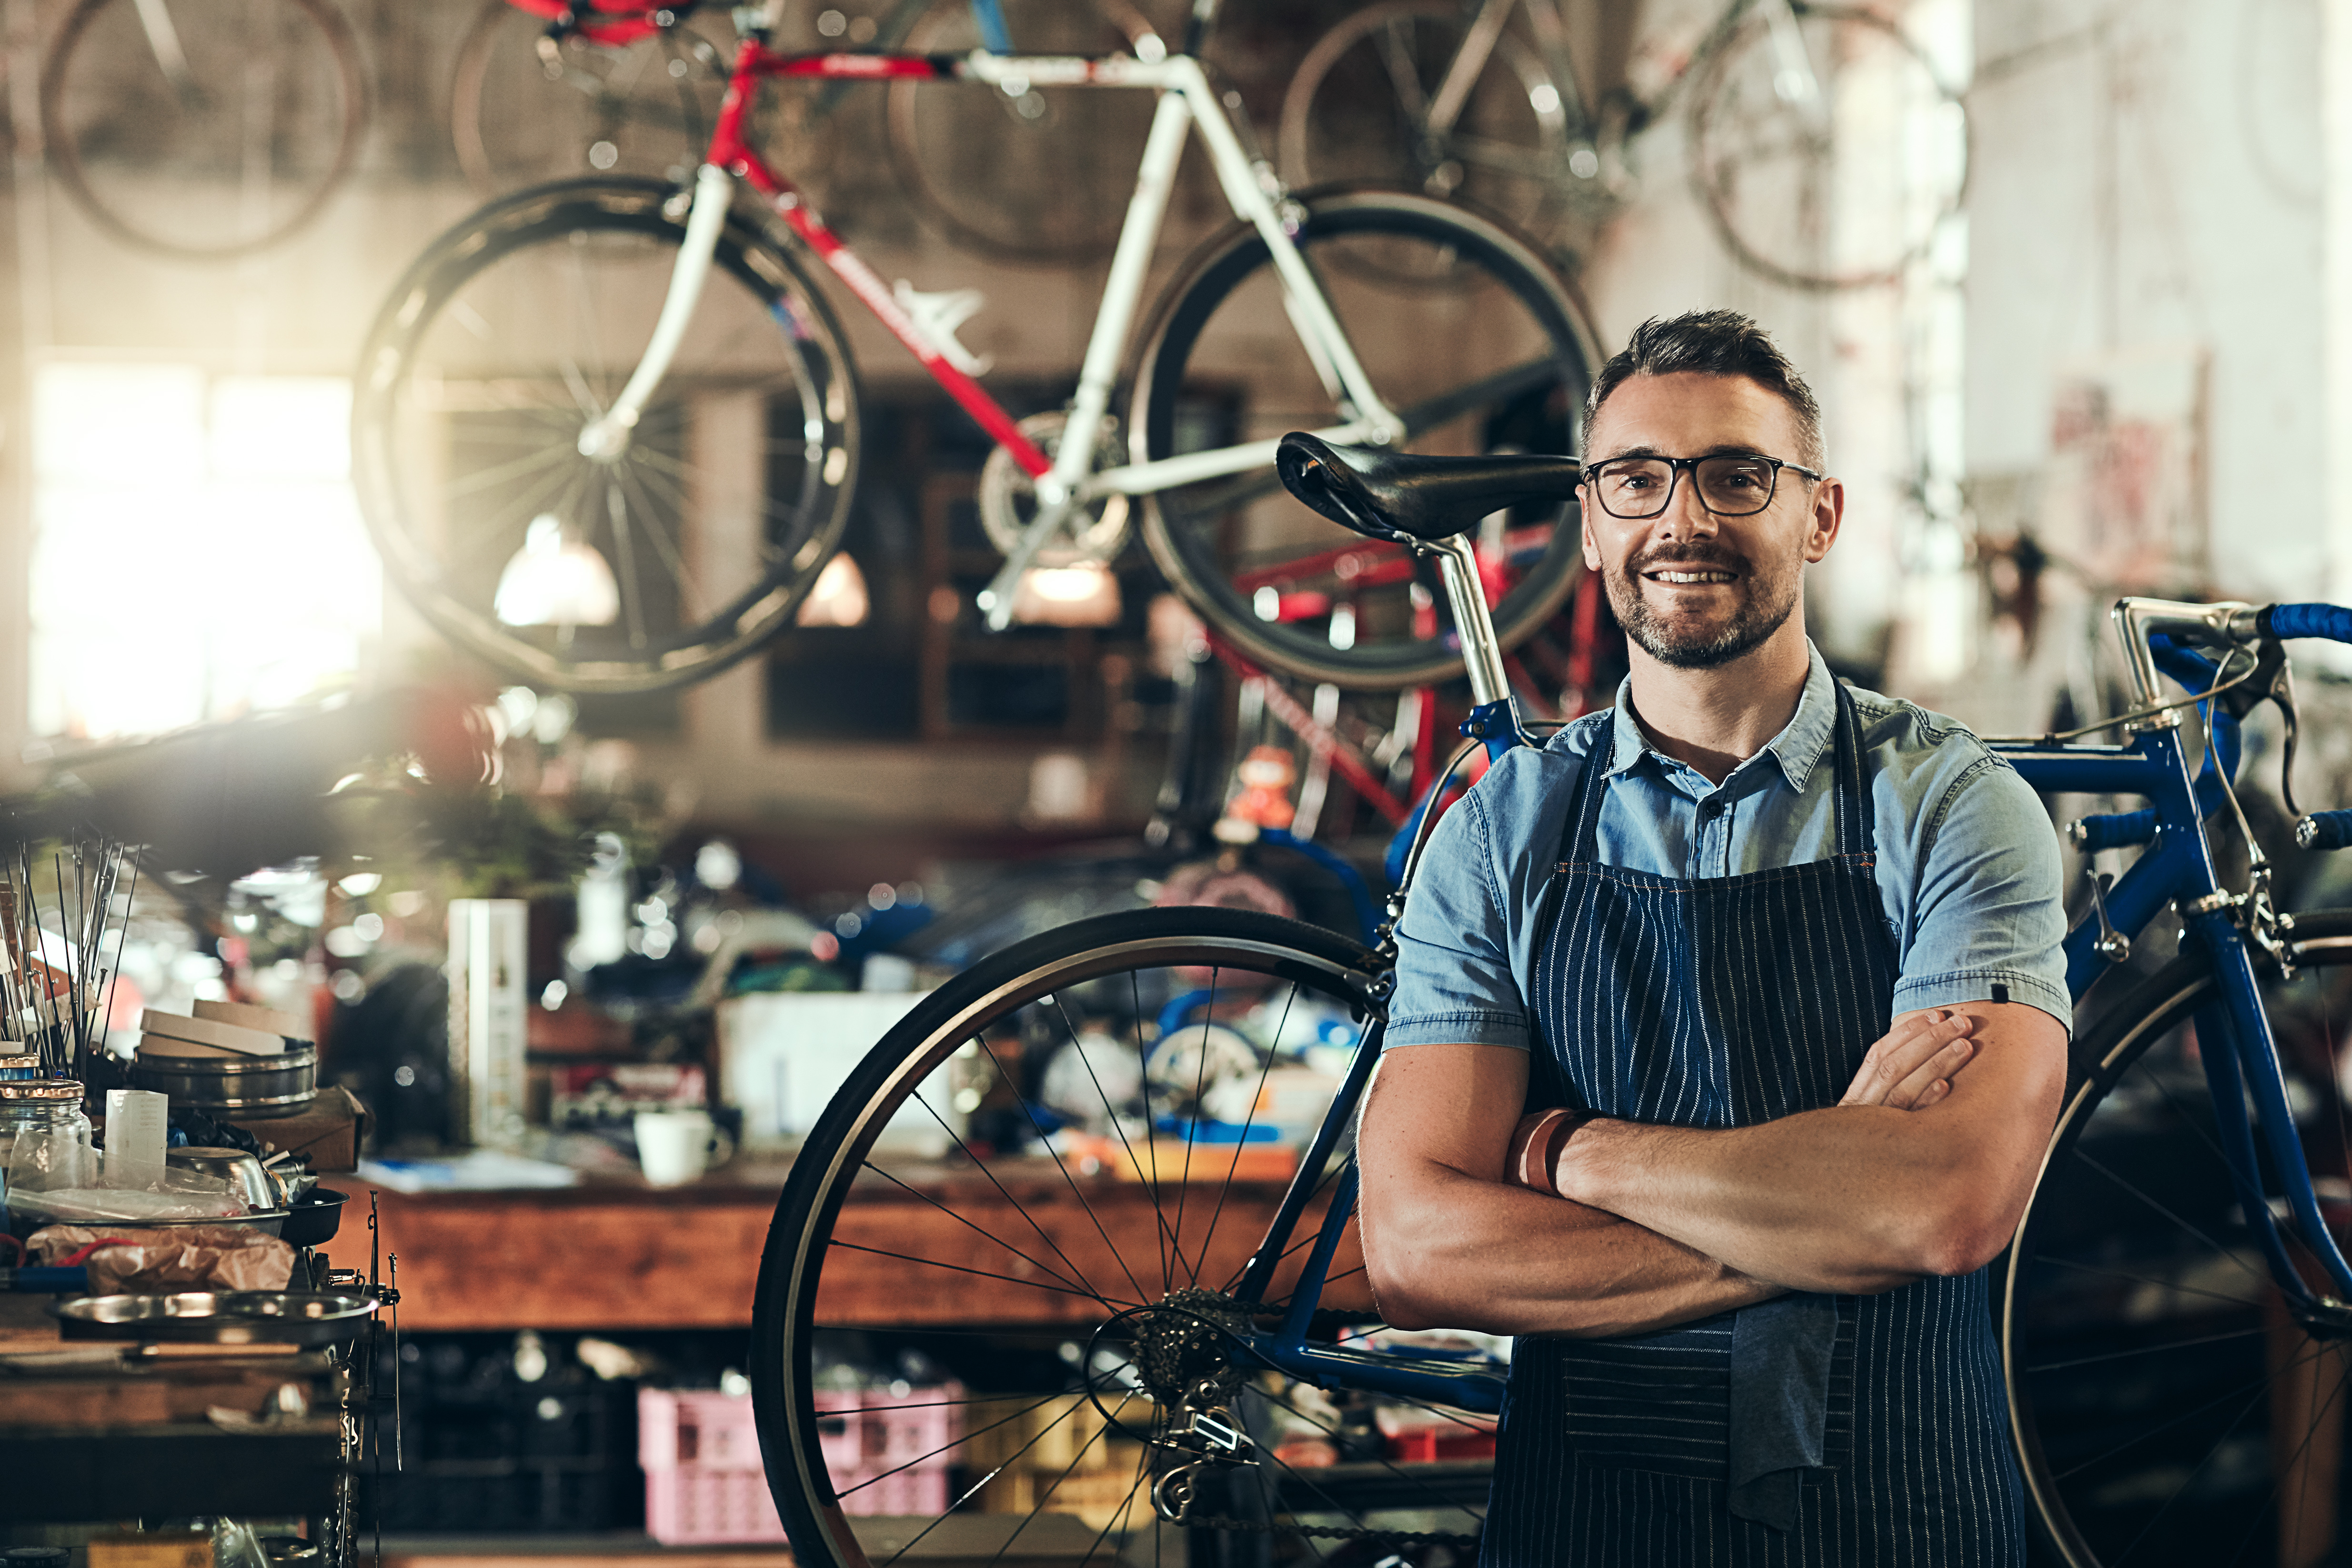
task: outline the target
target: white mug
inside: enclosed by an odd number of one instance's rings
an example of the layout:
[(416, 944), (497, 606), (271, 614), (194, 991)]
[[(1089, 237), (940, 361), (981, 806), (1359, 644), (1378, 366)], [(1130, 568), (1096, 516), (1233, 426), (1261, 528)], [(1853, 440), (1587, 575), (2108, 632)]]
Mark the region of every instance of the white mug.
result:
[(638, 1110), (633, 1121), (641, 1167), (647, 1182), (655, 1186), (675, 1186), (698, 1180), (711, 1163), (715, 1148), (721, 1141), (708, 1112), (699, 1110)]

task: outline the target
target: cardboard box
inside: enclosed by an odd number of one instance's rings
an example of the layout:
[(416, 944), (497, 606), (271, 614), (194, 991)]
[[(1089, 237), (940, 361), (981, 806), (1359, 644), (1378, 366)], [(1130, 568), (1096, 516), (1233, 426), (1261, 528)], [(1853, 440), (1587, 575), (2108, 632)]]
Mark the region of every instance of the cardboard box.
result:
[(228, 1123), (250, 1133), (273, 1151), (281, 1150), (310, 1154), (314, 1170), (320, 1174), (354, 1172), (370, 1115), (357, 1097), (338, 1084), (320, 1088), (314, 1101), (299, 1114), (270, 1119), (232, 1120)]

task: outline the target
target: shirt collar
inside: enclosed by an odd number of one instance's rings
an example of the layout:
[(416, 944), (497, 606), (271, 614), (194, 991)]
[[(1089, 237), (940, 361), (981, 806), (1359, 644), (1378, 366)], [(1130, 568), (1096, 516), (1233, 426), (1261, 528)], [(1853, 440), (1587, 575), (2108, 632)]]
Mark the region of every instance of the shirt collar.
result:
[[(1812, 770), (1831, 745), (1836, 721), (1835, 681), (1819, 652), (1808, 641), (1809, 672), (1797, 709), (1785, 728), (1762, 749), (1775, 762), (1791, 790), (1802, 794)], [(1630, 676), (1621, 684), (1613, 710), (1614, 760), (1604, 777), (1613, 778), (1633, 769), (1647, 756), (1656, 756), (1662, 767), (1669, 761), (1650, 745), (1633, 712)]]

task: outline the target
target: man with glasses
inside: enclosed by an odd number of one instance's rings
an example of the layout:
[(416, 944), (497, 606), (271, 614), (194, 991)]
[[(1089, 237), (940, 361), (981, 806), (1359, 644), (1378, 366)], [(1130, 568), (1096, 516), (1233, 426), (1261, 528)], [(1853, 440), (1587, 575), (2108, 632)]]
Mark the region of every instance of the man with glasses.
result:
[(1359, 1136), (1367, 1268), (1388, 1321), (1518, 1334), (1481, 1565), (2021, 1564), (2024, 1552), (2020, 1477), (2009, 1449), (1985, 1271), (2021, 1211), (2060, 1100), (2069, 1021), (2055, 839), (2039, 799), (1998, 757), (1948, 719), (1835, 681), (1804, 634), (1803, 573), (1837, 542), (1844, 491), (1826, 469), (1816, 402), (1788, 359), (1744, 316), (1714, 310), (1645, 323), (1599, 374), (1588, 403), (1580, 513), (1585, 553), (1629, 637), (1631, 672), (1616, 705), (1501, 761), (1438, 828), (1404, 919), (1387, 1046)]

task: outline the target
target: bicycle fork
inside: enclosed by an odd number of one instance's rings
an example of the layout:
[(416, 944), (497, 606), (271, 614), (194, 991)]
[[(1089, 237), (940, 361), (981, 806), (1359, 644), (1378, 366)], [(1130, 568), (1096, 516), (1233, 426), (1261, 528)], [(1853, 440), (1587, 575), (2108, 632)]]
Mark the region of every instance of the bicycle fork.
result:
[(698, 173), (686, 233), (648, 348), (616, 399), (585, 424), (576, 444), (582, 456), (604, 462), (614, 462), (626, 452), (633, 432), (648, 400), (667, 372), (698, 304), (732, 200), (735, 178), (718, 165), (705, 163)]

